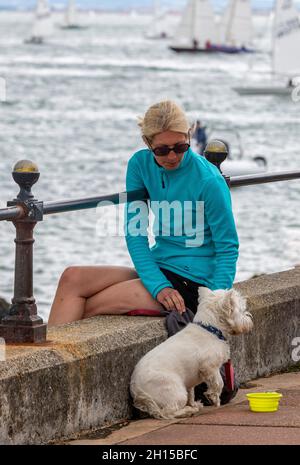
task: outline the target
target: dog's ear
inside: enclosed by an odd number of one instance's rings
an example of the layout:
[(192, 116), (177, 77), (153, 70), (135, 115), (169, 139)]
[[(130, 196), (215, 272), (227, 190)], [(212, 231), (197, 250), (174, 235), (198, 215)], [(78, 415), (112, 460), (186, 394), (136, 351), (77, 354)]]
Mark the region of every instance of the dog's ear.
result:
[(246, 311), (246, 299), (242, 296), (240, 292), (232, 288), (226, 295), (225, 299), (227, 299), (226, 303), (225, 308), (229, 309), (230, 315), (228, 321), (228, 323), (232, 330), (232, 334), (237, 334), (246, 333), (252, 330), (253, 324), (252, 317), (250, 313)]
[(198, 291), (198, 301), (200, 304), (200, 300), (204, 299), (212, 295), (214, 293), (209, 288), (201, 286), (199, 286)]
[(224, 300), (225, 305), (233, 312), (237, 309), (242, 312), (246, 310), (246, 301), (244, 297), (242, 296), (240, 292), (233, 288), (229, 290), (227, 290), (225, 295)]

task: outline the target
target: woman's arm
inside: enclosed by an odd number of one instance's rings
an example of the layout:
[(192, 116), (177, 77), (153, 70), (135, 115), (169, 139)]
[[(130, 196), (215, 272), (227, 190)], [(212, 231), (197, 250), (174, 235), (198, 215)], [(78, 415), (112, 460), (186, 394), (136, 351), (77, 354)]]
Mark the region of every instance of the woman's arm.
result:
[[(125, 218), (124, 220), (125, 234), (128, 250), (136, 270), (144, 285), (155, 299), (158, 293), (163, 289), (167, 287), (172, 288), (172, 284), (168, 281), (157, 265), (150, 251), (147, 228), (149, 224), (148, 215), (149, 211), (148, 206), (146, 201), (127, 202), (125, 209)], [(126, 179), (126, 192), (141, 189), (146, 189), (136, 160), (133, 157), (128, 163)]]
[(229, 189), (224, 179), (221, 175), (217, 175), (206, 180), (204, 186), (204, 209), (207, 222), (210, 228), (215, 249), (216, 262), (213, 280), (213, 290), (220, 289), (227, 289), (232, 287), (236, 272), (236, 264), (238, 257), (239, 242), (232, 210), (231, 198)]

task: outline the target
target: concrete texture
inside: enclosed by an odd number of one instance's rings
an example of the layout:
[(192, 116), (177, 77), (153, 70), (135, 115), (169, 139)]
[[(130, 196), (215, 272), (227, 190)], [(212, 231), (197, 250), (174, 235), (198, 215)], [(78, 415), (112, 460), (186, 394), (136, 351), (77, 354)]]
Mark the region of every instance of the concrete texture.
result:
[(236, 370), (241, 380), (254, 379), (271, 373), (284, 367), (294, 364), (292, 357), (293, 346), (292, 342), (295, 337), (300, 337), (300, 267), (297, 267), (289, 271), (267, 275), (251, 279), (235, 286), (247, 297), (249, 308), (253, 315), (255, 328), (249, 335), (231, 338), (231, 352)]
[(131, 416), (131, 410), (128, 387), (132, 371), (136, 363), (142, 355), (164, 340), (166, 335), (162, 327), (163, 323), (160, 318), (143, 318), (105, 316), (67, 325), (61, 326), (48, 332), (48, 344), (7, 346), (7, 360), (0, 363), (0, 444), (34, 444), (45, 443), (58, 438), (71, 437), (79, 433), (109, 423), (113, 423)]
[[(66, 438), (71, 438), (83, 433), (130, 418), (132, 414), (128, 388), (132, 371), (139, 358), (166, 338), (163, 318), (112, 316), (102, 316), (51, 329), (48, 334), (47, 344), (31, 345), (7, 345), (7, 360), (0, 363), (0, 444), (39, 444)], [(247, 381), (294, 364), (291, 358), (293, 338), (300, 336), (300, 314), (299, 310), (300, 288), (300, 267), (289, 271), (259, 277), (236, 285), (248, 299), (248, 306), (254, 317), (255, 329), (250, 335), (232, 338), (232, 358), (240, 381)]]

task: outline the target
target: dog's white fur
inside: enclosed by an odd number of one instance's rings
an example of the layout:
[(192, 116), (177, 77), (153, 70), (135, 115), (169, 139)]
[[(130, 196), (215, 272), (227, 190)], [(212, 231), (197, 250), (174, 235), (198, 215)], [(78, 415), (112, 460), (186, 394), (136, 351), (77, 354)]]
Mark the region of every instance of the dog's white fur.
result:
[[(202, 406), (201, 402), (194, 402), (194, 387), (204, 381), (208, 386), (206, 395), (216, 407), (220, 405), (220, 397), (223, 387), (223, 382), (220, 372), (220, 368), (230, 357), (229, 344), (200, 326), (190, 323), (182, 330), (156, 347), (144, 356), (137, 364), (131, 377), (130, 390), (136, 408), (145, 412), (156, 418), (170, 419), (189, 416), (197, 413)], [(253, 326), (251, 314), (246, 311), (246, 302), (239, 292), (233, 289), (212, 291), (207, 288), (199, 287), (199, 303), (194, 322), (201, 322), (215, 327), (221, 330), (224, 336), (233, 335), (249, 332)]]

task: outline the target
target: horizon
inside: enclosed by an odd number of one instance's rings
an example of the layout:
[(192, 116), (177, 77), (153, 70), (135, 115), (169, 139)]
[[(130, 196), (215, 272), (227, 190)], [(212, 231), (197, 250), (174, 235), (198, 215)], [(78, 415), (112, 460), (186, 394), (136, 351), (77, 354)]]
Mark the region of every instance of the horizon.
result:
[[(128, 11), (132, 10), (141, 11), (151, 11), (154, 2), (151, 0), (77, 0), (77, 7), (84, 10), (94, 9), (93, 10)], [(36, 4), (36, 0), (0, 0), (0, 8), (3, 10), (31, 10), (35, 8)], [(187, 0), (164, 0), (160, 2), (162, 8), (172, 10), (181, 10), (185, 5)], [(276, 0), (252, 0), (251, 4), (254, 10), (271, 10)], [(64, 9), (68, 1), (69, 0), (48, 0), (48, 4), (55, 9)], [(227, 2), (226, 0), (211, 0), (216, 10), (220, 10), (224, 8)], [(300, 7), (300, 0), (293, 0), (296, 6)]]

